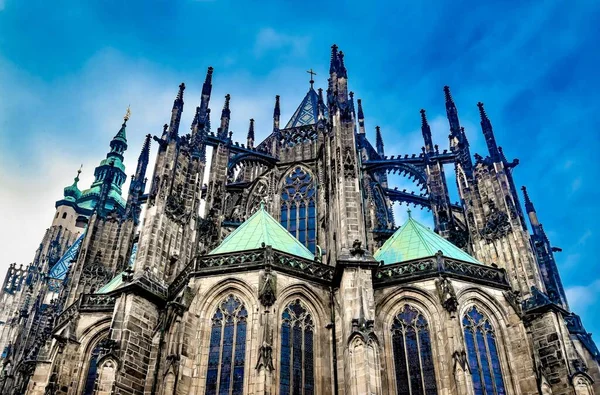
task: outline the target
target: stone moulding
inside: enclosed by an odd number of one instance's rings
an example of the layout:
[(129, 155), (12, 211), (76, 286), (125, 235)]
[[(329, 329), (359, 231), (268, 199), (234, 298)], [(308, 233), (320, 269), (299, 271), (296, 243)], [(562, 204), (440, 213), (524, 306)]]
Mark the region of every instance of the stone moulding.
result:
[(179, 293), (192, 277), (201, 277), (209, 275), (232, 273), (237, 273), (242, 271), (257, 270), (270, 266), (273, 270), (322, 284), (330, 284), (334, 277), (334, 267), (275, 250), (268, 246), (262, 248), (240, 252), (214, 255), (197, 256), (175, 279), (169, 287), (169, 298), (173, 297)]
[(419, 259), (395, 264), (379, 266), (375, 273), (374, 280), (374, 287), (378, 288), (430, 278), (435, 278), (442, 274), (454, 279), (463, 280), (504, 289), (510, 289), (510, 284), (504, 269), (476, 264), (443, 257), (437, 261), (435, 256), (429, 258)]

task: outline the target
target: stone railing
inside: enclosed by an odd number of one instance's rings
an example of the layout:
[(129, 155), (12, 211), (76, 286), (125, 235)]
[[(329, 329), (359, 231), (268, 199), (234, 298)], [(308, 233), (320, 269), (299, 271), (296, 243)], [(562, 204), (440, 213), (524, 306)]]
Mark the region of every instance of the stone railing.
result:
[(510, 286), (505, 270), (500, 268), (451, 259), (439, 256), (406, 262), (388, 265), (383, 265), (376, 269), (374, 283), (379, 286), (383, 286), (388, 284), (403, 283), (433, 277), (444, 274), (450, 277), (503, 288), (510, 288)]
[(80, 305), (80, 311), (113, 311), (115, 304), (115, 297), (101, 294), (83, 294), (81, 298)]
[(240, 252), (215, 255), (206, 255), (197, 257), (185, 267), (169, 286), (169, 293), (170, 297), (178, 294), (192, 277), (214, 274), (221, 274), (246, 270), (257, 270), (269, 266), (287, 273), (321, 283), (328, 283), (332, 281), (334, 276), (334, 267), (323, 264), (319, 262), (306, 259), (272, 249), (270, 245), (262, 248)]

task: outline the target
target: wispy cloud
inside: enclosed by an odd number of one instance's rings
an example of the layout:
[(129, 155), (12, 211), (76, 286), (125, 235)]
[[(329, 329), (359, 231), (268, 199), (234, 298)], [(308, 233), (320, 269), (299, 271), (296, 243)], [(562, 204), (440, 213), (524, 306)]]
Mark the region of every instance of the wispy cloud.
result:
[(259, 57), (264, 55), (269, 52), (274, 51), (285, 51), (287, 55), (298, 56), (304, 56), (307, 52), (308, 46), (310, 43), (310, 37), (301, 35), (294, 35), (283, 33), (272, 28), (263, 28), (258, 32), (255, 43), (254, 50), (255, 55)]
[(600, 278), (587, 285), (567, 287), (565, 291), (572, 311), (574, 311), (580, 314), (586, 313), (589, 308), (597, 305), (598, 300), (600, 297)]

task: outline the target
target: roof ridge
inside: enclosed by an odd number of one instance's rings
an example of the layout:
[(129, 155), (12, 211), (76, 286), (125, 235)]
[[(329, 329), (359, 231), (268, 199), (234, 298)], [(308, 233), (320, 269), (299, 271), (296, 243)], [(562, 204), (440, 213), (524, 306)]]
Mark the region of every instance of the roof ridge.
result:
[(408, 222), (406, 223), (410, 222), (412, 224), (416, 231), (417, 235), (421, 241), (424, 245), (426, 249), (431, 255), (435, 255), (438, 251), (434, 251), (430, 248), (431, 246), (423, 236), (419, 228), (425, 228), (423, 229), (428, 230), (430, 229), (423, 227), (425, 226), (421, 224), (416, 221), (411, 217), (410, 216)]

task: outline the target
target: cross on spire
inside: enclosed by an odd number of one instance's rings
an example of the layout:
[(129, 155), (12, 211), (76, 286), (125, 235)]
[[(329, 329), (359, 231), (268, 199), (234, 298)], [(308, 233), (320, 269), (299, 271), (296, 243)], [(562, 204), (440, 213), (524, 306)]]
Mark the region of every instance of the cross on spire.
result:
[(313, 76), (318, 74), (316, 73), (312, 70), (312, 68), (306, 73), (308, 73), (312, 76), (311, 77), (310, 81), (309, 81), (311, 85), (311, 90), (313, 87), (314, 81)]

